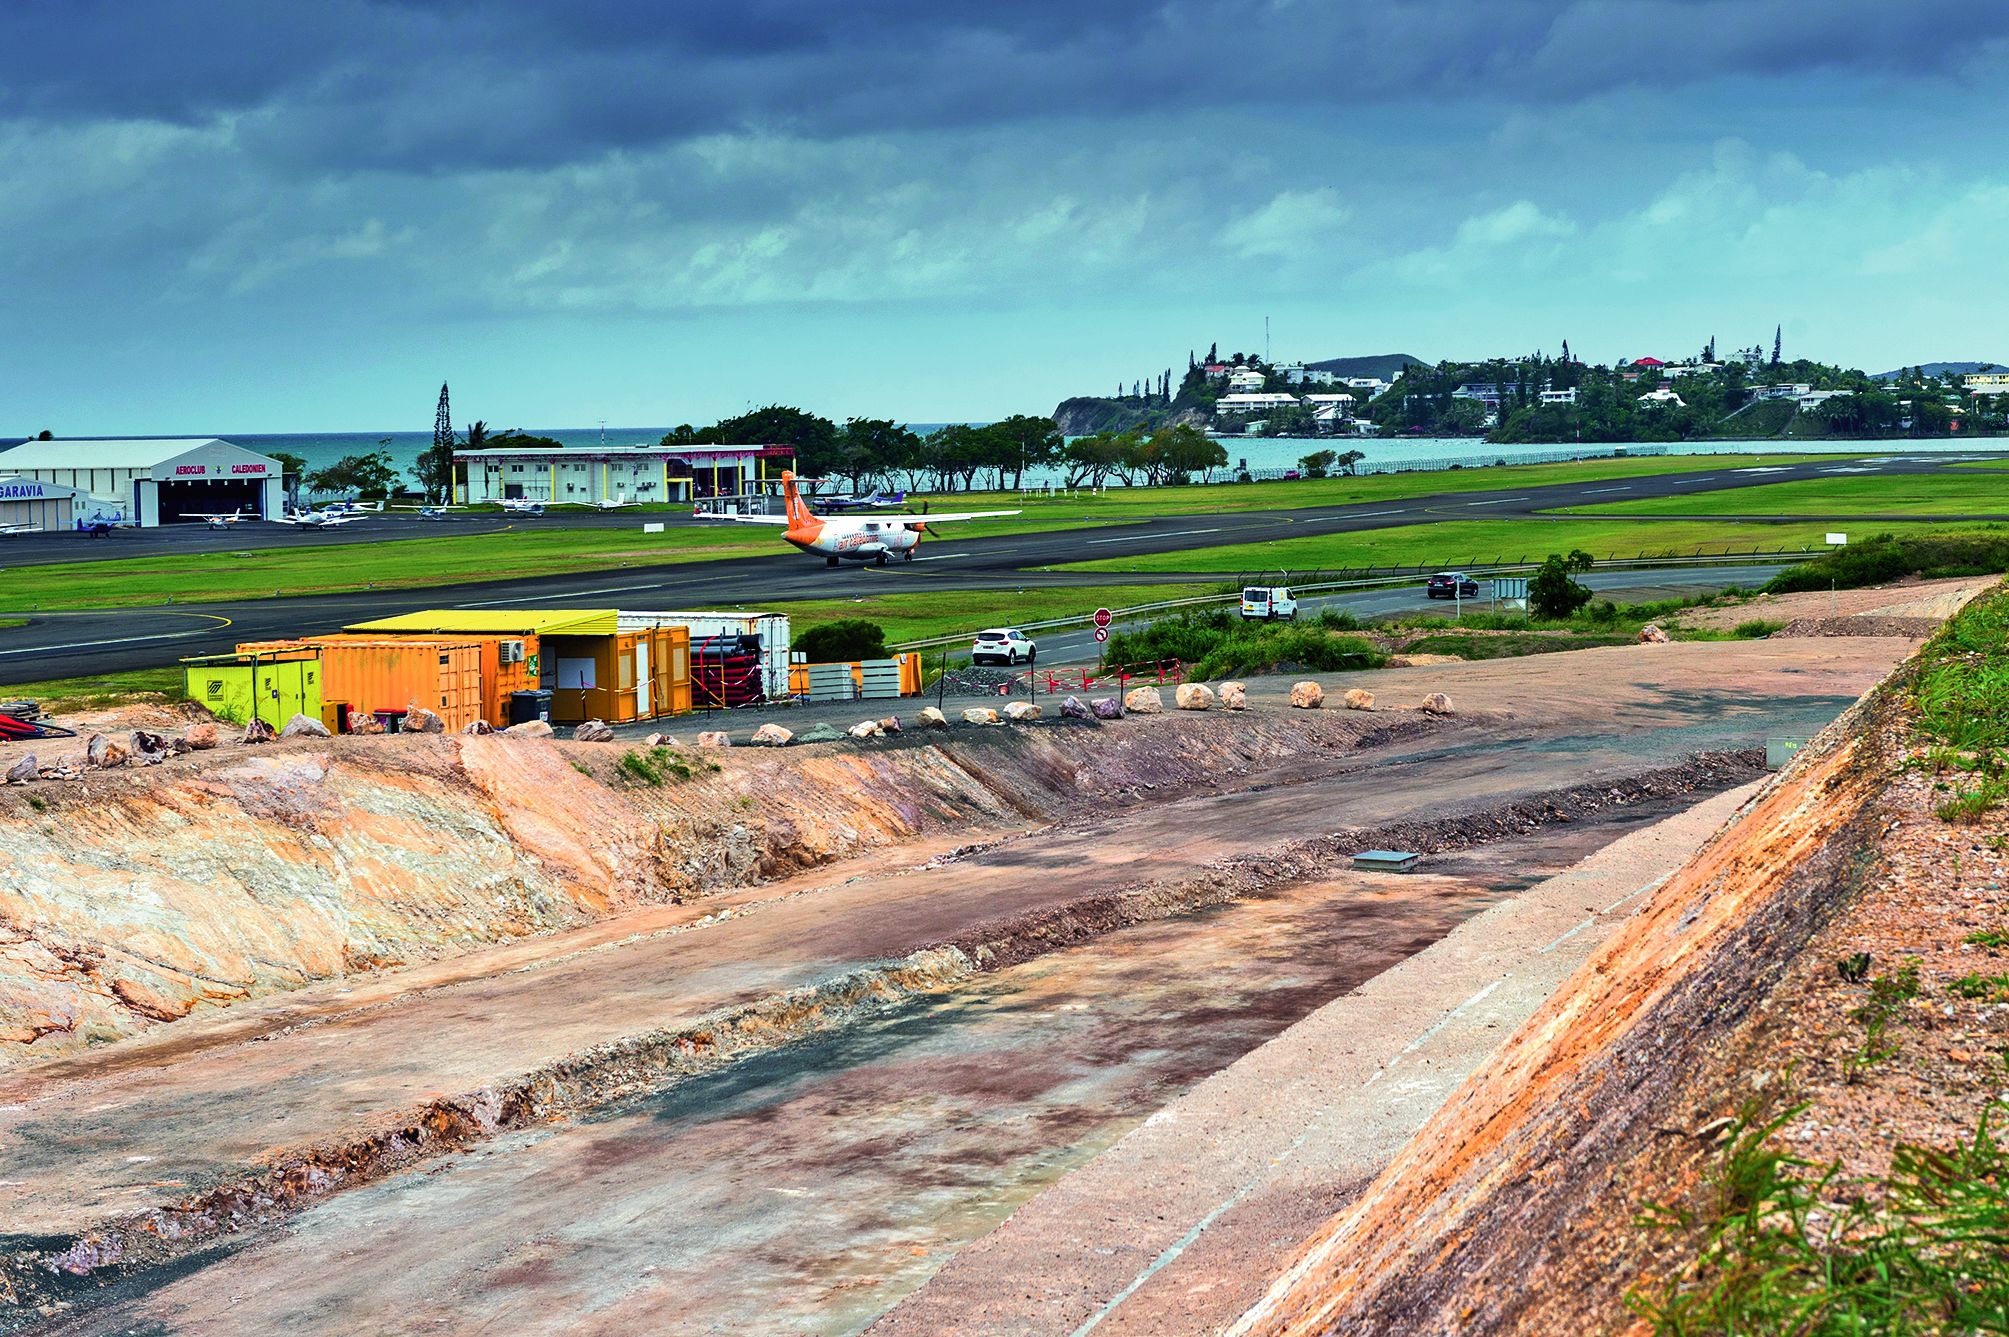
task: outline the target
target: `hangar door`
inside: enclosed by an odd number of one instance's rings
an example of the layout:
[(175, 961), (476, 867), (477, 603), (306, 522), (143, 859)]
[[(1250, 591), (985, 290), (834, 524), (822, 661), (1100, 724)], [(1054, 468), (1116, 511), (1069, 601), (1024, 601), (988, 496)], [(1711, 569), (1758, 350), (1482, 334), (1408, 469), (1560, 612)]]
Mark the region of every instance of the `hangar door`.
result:
[(264, 478), (217, 478), (158, 482), (157, 489), (159, 524), (187, 523), (187, 517), (198, 514), (227, 513), (242, 507), (247, 516), (262, 516)]
[(42, 498), (0, 502), (0, 529), (21, 525), (28, 525), (45, 531), (58, 532), (70, 529), (73, 518), (73, 505), (70, 496), (65, 495)]

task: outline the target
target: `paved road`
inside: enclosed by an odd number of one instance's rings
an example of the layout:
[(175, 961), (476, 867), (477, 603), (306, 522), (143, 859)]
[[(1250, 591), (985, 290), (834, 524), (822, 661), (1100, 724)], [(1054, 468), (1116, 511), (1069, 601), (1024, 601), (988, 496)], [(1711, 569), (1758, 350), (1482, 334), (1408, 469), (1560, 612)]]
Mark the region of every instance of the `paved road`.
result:
[[(1634, 602), (1672, 590), (1714, 591), (1736, 586), (1756, 588), (1786, 568), (1774, 564), (1668, 570), (1592, 571), (1578, 578), (1600, 594), (1624, 594)], [(1412, 612), (1434, 612), (1448, 618), (1455, 612), (1450, 602), (1428, 600), (1420, 582), (1399, 587), (1308, 596), (1300, 600), (1301, 617), (1329, 609), (1347, 612), (1363, 619)], [(1037, 636), (1041, 664), (1057, 665), (1092, 663), (1100, 660), (1100, 647), (1089, 628), (1044, 631)], [(1119, 620), (1118, 629), (1136, 627), (1149, 618)], [(1466, 611), (1488, 607), (1483, 600), (1462, 605)]]
[[(353, 622), (431, 607), (617, 607), (666, 609), (754, 607), (766, 602), (882, 593), (887, 589), (985, 589), (1191, 582), (1193, 576), (1052, 572), (1036, 568), (1088, 558), (1157, 554), (1318, 534), (1360, 532), (1453, 518), (1531, 517), (1546, 509), (1839, 476), (1926, 474), (1973, 457), (1888, 455), (1855, 461), (1823, 460), (1797, 465), (1724, 464), (1683, 474), (1426, 496), (1398, 502), (1177, 516), (1124, 524), (963, 540), (937, 536), (911, 564), (830, 569), (799, 554), (493, 580), (452, 586), (86, 613), (46, 613), (7, 607), (0, 593), (0, 615), (28, 616), (27, 626), (0, 631), (0, 685), (170, 663), (181, 656), (226, 650), (239, 641), (331, 632)], [(173, 551), (243, 550), (246, 533), (181, 529), (131, 532), (96, 542), (65, 535), (0, 541), (0, 562), (28, 565), (89, 555), (158, 555), (163, 549), (138, 545), (186, 545)], [(434, 525), (393, 515), (331, 533), (284, 532), (271, 542), (290, 545), (347, 542), (376, 535), (408, 536), (553, 521), (473, 520)], [(672, 516), (611, 513), (571, 516), (559, 523), (600, 527), (641, 523), (642, 518), (697, 524)], [(1794, 522), (1861, 523), (1865, 517), (1794, 516)], [(1448, 561), (1524, 554), (1446, 554)], [(261, 543), (274, 525), (249, 531)]]

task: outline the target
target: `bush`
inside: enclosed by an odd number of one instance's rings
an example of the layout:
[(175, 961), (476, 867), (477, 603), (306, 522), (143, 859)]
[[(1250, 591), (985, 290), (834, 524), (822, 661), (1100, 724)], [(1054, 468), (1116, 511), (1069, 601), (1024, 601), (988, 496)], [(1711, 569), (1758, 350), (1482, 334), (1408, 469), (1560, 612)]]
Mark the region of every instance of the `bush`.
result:
[(861, 619), (844, 619), (812, 627), (794, 639), (792, 649), (803, 654), (809, 663), (840, 663), (888, 657), (883, 630), (877, 623)]
[(1142, 664), (1174, 659), (1189, 663), (1200, 661), (1238, 628), (1240, 619), (1222, 610), (1185, 612), (1173, 617), (1156, 620), (1137, 630), (1113, 632), (1104, 649), (1104, 662), (1112, 664)]
[(1250, 627), (1244, 634), (1230, 637), (1192, 666), (1191, 676), (1202, 679), (1268, 672), (1287, 664), (1308, 671), (1334, 671), (1378, 668), (1387, 660), (1371, 643), (1356, 637), (1336, 636), (1320, 628), (1270, 625)]
[(1207, 678), (1266, 671), (1282, 664), (1293, 664), (1309, 670), (1330, 671), (1379, 667), (1386, 659), (1371, 644), (1358, 638), (1332, 634), (1357, 629), (1360, 623), (1348, 614), (1329, 610), (1307, 624), (1244, 622), (1231, 612), (1218, 610), (1188, 613), (1159, 620), (1132, 632), (1115, 632), (1105, 648), (1105, 662), (1114, 665), (1137, 665), (1176, 660), (1190, 666), (1194, 678)]
[(1550, 554), (1529, 581), (1528, 596), (1530, 612), (1537, 618), (1556, 620), (1569, 618), (1592, 599), (1592, 591), (1570, 578), (1573, 573), (1589, 570), (1595, 559), (1579, 548), (1566, 556)]
[(1782, 620), (1750, 619), (1737, 624), (1733, 630), (1733, 635), (1740, 639), (1751, 639), (1764, 638), (1779, 630), (1786, 624)]
[(1773, 593), (1861, 587), (1885, 583), (1913, 575), (1929, 578), (1994, 574), (2009, 571), (2009, 532), (1978, 531), (1901, 536), (1884, 533), (1799, 564), (1773, 578), (1764, 588)]

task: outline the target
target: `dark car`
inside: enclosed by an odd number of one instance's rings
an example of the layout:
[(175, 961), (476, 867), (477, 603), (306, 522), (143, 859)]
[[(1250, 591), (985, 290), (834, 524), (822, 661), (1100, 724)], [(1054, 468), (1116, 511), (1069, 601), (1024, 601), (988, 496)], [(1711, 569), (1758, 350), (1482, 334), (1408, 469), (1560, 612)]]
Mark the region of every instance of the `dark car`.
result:
[(1474, 578), (1462, 572), (1440, 572), (1429, 579), (1426, 586), (1426, 593), (1428, 598), (1465, 599), (1477, 599), (1480, 593), (1479, 582)]

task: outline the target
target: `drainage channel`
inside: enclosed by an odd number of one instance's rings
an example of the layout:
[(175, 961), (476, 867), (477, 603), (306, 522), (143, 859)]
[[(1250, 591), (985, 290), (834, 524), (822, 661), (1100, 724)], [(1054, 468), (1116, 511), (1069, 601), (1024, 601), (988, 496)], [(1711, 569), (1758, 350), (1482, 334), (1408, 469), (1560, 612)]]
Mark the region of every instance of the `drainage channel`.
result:
[(1441, 937), (1466, 917), (1630, 829), (1685, 805), (1659, 802), (1446, 858), (1413, 875), (1350, 875), (1127, 930), (976, 978), (836, 1033), (752, 1058), (719, 1073), (570, 1122), (499, 1138), (475, 1151), (339, 1197), (163, 1276), (124, 1281), (64, 1327), (73, 1332), (399, 1331), (845, 1333), (860, 1330), (1025, 1202), (1195, 1084), (1322, 1005)]

